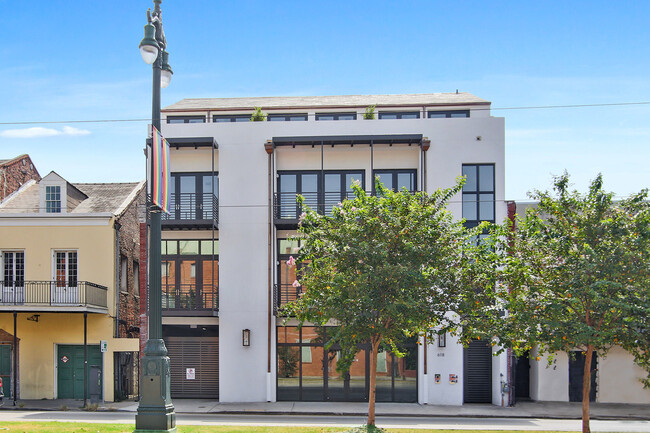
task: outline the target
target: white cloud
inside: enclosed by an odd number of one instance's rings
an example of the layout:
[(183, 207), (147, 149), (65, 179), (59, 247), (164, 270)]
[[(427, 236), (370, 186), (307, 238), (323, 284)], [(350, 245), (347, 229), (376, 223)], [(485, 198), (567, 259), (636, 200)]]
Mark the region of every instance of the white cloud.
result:
[(89, 130), (80, 129), (68, 126), (65, 126), (60, 130), (52, 128), (35, 127), (20, 129), (12, 129), (0, 131), (0, 136), (10, 138), (36, 138), (58, 136), (64, 135), (71, 136), (78, 136), (92, 134)]

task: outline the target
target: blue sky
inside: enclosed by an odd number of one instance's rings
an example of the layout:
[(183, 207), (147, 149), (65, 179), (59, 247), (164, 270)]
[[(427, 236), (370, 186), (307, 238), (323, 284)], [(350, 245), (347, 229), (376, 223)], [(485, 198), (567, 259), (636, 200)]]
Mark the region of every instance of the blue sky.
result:
[[(589, 180), (602, 171), (607, 189), (624, 196), (650, 186), (650, 104), (576, 108), (505, 110), (499, 108), (650, 101), (650, 2), (602, 1), (549, 2), (415, 1), (242, 1), (162, 0), (163, 19), (174, 77), (162, 97), (163, 107), (186, 97), (208, 97), (420, 93), (466, 91), (493, 102), (493, 115), (506, 118), (506, 199), (525, 200), (527, 190), (550, 188), (551, 176), (568, 170), (577, 188), (584, 190)], [(0, 160), (28, 152), (43, 176), (53, 169), (72, 182), (136, 181), (144, 176), (143, 148), (147, 125), (151, 112), (151, 68), (141, 60), (138, 49), (151, 0), (119, 0), (99, 2), (67, 0), (35, 1), (0, 0)], [(81, 120), (134, 120), (126, 122), (72, 123)], [(56, 122), (62, 123), (19, 124), (19, 122)]]

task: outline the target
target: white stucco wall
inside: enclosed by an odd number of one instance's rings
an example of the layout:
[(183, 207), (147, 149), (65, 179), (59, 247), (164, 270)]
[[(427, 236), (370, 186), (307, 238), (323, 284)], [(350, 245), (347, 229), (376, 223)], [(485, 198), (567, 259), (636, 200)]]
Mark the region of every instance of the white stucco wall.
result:
[(553, 363), (549, 365), (547, 356), (543, 356), (537, 361), (538, 354), (535, 349), (530, 352), (530, 396), (532, 400), (547, 401), (569, 401), (569, 392), (568, 379), (569, 375), (568, 364), (568, 354), (561, 352), (555, 355)]
[[(164, 124), (163, 131), (164, 137), (214, 137), (219, 146), (215, 159), (215, 170), (219, 172), (219, 323), (219, 364), (220, 398), (221, 402), (247, 402), (275, 400), (275, 350), (272, 351), (272, 375), (267, 376), (268, 324), (268, 193), (268, 156), (264, 150), (264, 143), (274, 137), (293, 136), (420, 134), (431, 139), (431, 147), (425, 155), (427, 168), (426, 187), (428, 191), (453, 185), (463, 163), (495, 163), (496, 221), (502, 221), (506, 215), (504, 201), (504, 119), (480, 115), (464, 119), (434, 119), (309, 122), (260, 122), (185, 124)], [(420, 367), (420, 388), (427, 386), (428, 403), (460, 405), (463, 400), (462, 347), (448, 335), (447, 347), (438, 349), (437, 345), (429, 344), (427, 383), (423, 383), (423, 369)], [(371, 188), (371, 160), (369, 145), (324, 147), (323, 164), (324, 169), (365, 169), (367, 190)], [(372, 161), (374, 169), (409, 168), (418, 170), (417, 181), (420, 188), (420, 151), (418, 147), (377, 145), (373, 150)], [(298, 146), (294, 148), (275, 149), (276, 170), (320, 170), (321, 154), (319, 147)], [(209, 149), (171, 149), (171, 171), (210, 171), (212, 164)], [(493, 381), (498, 386), (503, 363), (499, 358), (495, 358)], [(251, 329), (251, 347), (242, 347), (242, 329)], [(460, 196), (451, 206), (455, 216), (461, 218)], [(449, 383), (449, 374), (458, 374), (458, 384)], [(273, 317), (271, 345), (275, 342), (275, 321)], [(435, 373), (441, 374), (441, 384), (434, 384)], [(276, 254), (275, 236), (270, 249)]]
[(607, 356), (598, 358), (598, 376), (597, 380), (598, 386), (597, 401), (604, 403), (625, 403), (650, 404), (650, 389), (644, 389), (640, 381), (647, 376), (647, 372), (633, 363), (633, 356), (619, 347), (614, 347), (609, 352)]

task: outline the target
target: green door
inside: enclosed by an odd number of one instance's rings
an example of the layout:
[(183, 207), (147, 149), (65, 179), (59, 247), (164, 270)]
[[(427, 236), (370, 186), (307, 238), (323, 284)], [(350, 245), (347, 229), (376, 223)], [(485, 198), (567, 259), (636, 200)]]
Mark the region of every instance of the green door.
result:
[(11, 398), (11, 376), (12, 372), (11, 363), (11, 344), (0, 344), (0, 377), (2, 380), (2, 387), (4, 394), (5, 398)]
[[(83, 345), (59, 345), (57, 362), (58, 370), (57, 380), (58, 398), (77, 399), (83, 399), (84, 395), (83, 385), (84, 383), (84, 349)], [(102, 356), (98, 345), (87, 345), (88, 357), (88, 375), (92, 366), (97, 366), (100, 370), (100, 378), (103, 377), (102, 370)], [(89, 397), (90, 393), (88, 388), (87, 396)]]

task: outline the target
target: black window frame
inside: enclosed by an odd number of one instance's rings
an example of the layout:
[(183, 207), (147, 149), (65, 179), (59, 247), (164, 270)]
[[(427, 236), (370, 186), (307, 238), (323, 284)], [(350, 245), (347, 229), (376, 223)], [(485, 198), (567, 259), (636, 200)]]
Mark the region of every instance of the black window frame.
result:
[[(406, 119), (420, 119), (420, 111), (381, 111), (377, 114), (379, 119), (394, 120), (399, 119), (397, 120)], [(417, 117), (403, 117), (406, 116), (411, 116), (414, 115)]]
[[(494, 223), (496, 219), (496, 184), (495, 180), (496, 176), (496, 163), (475, 163), (471, 164), (462, 164), (461, 171), (462, 176), (465, 167), (476, 167), (476, 189), (472, 190), (465, 190), (467, 183), (463, 186), (461, 207), (463, 215), (462, 216), (465, 220), (465, 226), (469, 228), (476, 227), (481, 222), (486, 221)], [(481, 219), (480, 205), (482, 201), (479, 197), (483, 194), (492, 194), (492, 219)], [(480, 167), (492, 167), (492, 189), (482, 189), (480, 182)], [(475, 202), (476, 206), (476, 219), (467, 219), (464, 213), (464, 206), (466, 202)], [(475, 200), (465, 199), (470, 195), (474, 195), (476, 196)]]
[[(357, 120), (357, 112), (344, 112), (328, 113), (324, 112), (322, 113), (316, 113), (315, 118), (316, 121), (329, 121), (350, 120)], [(342, 116), (350, 116), (353, 118), (349, 119), (345, 118), (341, 119)], [(332, 117), (332, 119), (325, 119), (322, 117)]]
[(212, 120), (213, 123), (221, 123), (236, 122), (234, 123), (241, 122), (250, 121), (252, 115), (248, 114), (235, 114), (233, 115), (213, 115)]
[[(218, 200), (219, 194), (219, 174), (217, 171), (213, 172), (208, 171), (206, 172), (174, 172), (170, 173), (170, 182), (173, 187), (170, 190), (170, 219), (174, 220), (183, 219), (191, 219), (203, 220), (198, 216), (203, 216), (203, 210), (201, 206), (204, 202), (204, 194), (208, 194), (212, 193)], [(180, 176), (193, 176), (195, 188), (193, 194), (195, 194), (195, 218), (181, 218), (182, 212), (181, 208), (183, 201), (180, 195), (181, 194), (180, 187)], [(216, 191), (203, 191), (203, 177), (214, 177), (216, 180)], [(178, 206), (171, 206), (171, 205), (178, 204)]]
[(267, 121), (308, 121), (308, 113), (286, 113), (284, 114), (267, 114)]
[[(184, 123), (182, 124), (197, 123), (206, 123), (206, 117), (202, 115), (196, 115), (192, 116), (166, 116), (166, 123), (171, 124), (179, 124)], [(201, 120), (197, 121), (194, 120)]]
[[(375, 179), (377, 174), (391, 174), (393, 178), (393, 185), (397, 185), (397, 179), (399, 174), (408, 174), (412, 175), (413, 179), (413, 184), (414, 188), (408, 192), (418, 192), (417, 175), (417, 169), (374, 169), (373, 172), (373, 194), (376, 194)], [(398, 190), (393, 186), (392, 190), (399, 193), (402, 189)]]
[(427, 112), (427, 118), (470, 118), (470, 110), (431, 110)]

